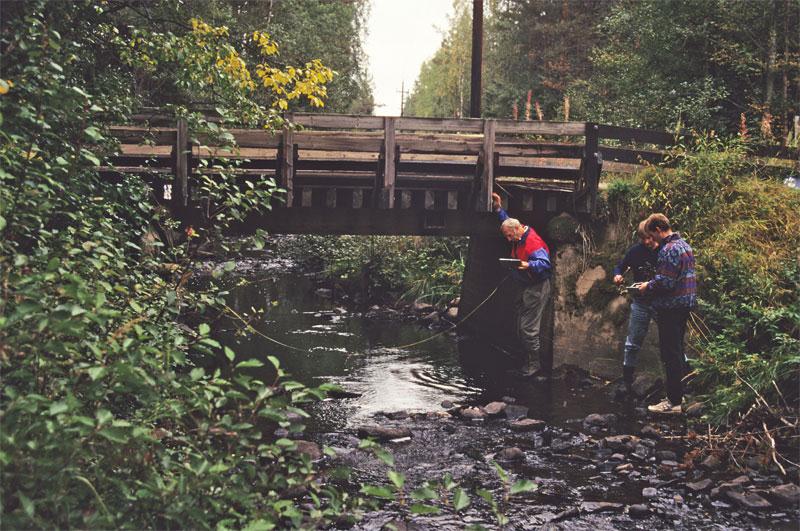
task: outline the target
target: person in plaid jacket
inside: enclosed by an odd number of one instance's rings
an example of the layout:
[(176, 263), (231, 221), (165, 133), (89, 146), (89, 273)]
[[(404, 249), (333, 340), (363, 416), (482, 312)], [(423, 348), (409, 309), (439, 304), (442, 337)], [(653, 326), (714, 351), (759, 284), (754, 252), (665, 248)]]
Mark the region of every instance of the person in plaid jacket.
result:
[(652, 298), (651, 303), (657, 314), (660, 354), (666, 373), (667, 398), (661, 402), (648, 408), (651, 412), (662, 413), (680, 413), (683, 396), (683, 381), (687, 367), (684, 349), (684, 339), (690, 313), (697, 303), (697, 283), (695, 271), (695, 260), (692, 248), (677, 232), (673, 232), (668, 218), (663, 214), (653, 214), (647, 219), (646, 230), (660, 245), (655, 277), (640, 287), (641, 295), (649, 294)]

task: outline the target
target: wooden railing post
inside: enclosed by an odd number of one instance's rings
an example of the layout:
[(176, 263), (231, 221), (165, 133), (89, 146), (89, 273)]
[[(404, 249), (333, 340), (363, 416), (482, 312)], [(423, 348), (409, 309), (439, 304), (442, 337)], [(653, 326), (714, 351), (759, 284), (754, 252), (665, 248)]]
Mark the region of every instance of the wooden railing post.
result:
[(600, 175), (602, 166), (602, 156), (599, 150), (599, 126), (595, 123), (587, 122), (585, 132), (585, 142), (583, 164), (584, 176), (586, 184), (586, 210), (590, 215), (594, 215), (596, 206)]
[[(284, 124), (283, 128), (279, 154), (280, 154), (280, 159), (279, 163), (280, 173), (279, 183), (282, 188), (286, 190), (286, 207), (291, 207), (293, 202), (293, 180), (296, 156), (295, 151), (293, 130), (290, 125)], [(292, 114), (287, 114), (285, 117), (287, 123), (292, 121)]]
[(383, 157), (383, 163), (376, 188), (376, 192), (378, 192), (378, 208), (390, 209), (394, 207), (395, 184), (396, 178), (396, 151), (395, 128), (395, 117), (384, 117), (384, 142), (382, 147)]
[(488, 119), (483, 121), (483, 139), (482, 154), (483, 170), (478, 189), (476, 205), (476, 210), (480, 212), (486, 212), (491, 211), (492, 205), (492, 194), (494, 185), (495, 153), (495, 139), (496, 121), (492, 119)]
[(185, 207), (188, 205), (189, 191), (188, 181), (189, 161), (189, 155), (190, 147), (188, 139), (188, 123), (186, 118), (178, 118), (176, 126), (176, 132), (175, 143), (172, 154), (173, 162), (173, 169), (175, 177), (175, 189), (173, 195), (176, 207)]

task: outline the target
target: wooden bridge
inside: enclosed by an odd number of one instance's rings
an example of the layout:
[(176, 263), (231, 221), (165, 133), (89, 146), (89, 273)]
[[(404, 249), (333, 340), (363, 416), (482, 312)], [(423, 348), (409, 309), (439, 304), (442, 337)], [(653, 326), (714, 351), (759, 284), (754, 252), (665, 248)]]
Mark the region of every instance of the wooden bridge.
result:
[[(286, 117), (296, 126), (275, 132), (253, 129), (230, 129), (239, 149), (232, 151), (195, 143), (184, 119), (165, 127), (156, 116), (140, 116), (147, 122), (111, 128), (121, 144), (121, 152), (103, 172), (108, 175), (139, 174), (151, 184), (158, 198), (187, 224), (199, 219), (203, 199), (194, 183), (198, 176), (234, 171), (239, 185), (246, 186), (245, 181), (272, 178), (286, 191), (285, 204), (274, 204), (272, 212), (249, 219), (242, 228), (249, 230), (259, 227), (278, 233), (406, 234), (435, 235), (477, 234), (497, 230), (495, 218), (489, 214), (492, 191), (503, 192), (514, 214), (545, 219), (565, 210), (590, 217), (595, 209), (601, 170), (628, 172), (641, 168), (641, 164), (663, 161), (665, 149), (680, 140), (670, 133), (581, 122), (520, 121), (497, 119), (439, 119), (321, 114), (294, 114)], [(239, 161), (234, 170), (224, 170), (215, 163), (223, 157)]]

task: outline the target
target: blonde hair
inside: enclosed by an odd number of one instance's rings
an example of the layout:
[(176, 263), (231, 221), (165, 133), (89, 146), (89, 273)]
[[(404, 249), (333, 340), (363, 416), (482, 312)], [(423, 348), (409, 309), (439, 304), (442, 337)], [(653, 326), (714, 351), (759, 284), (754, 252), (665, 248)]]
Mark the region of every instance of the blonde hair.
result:
[(502, 222), (501, 227), (501, 232), (505, 232), (507, 230), (512, 230), (516, 231), (516, 229), (522, 225), (518, 219), (512, 218), (508, 218)]

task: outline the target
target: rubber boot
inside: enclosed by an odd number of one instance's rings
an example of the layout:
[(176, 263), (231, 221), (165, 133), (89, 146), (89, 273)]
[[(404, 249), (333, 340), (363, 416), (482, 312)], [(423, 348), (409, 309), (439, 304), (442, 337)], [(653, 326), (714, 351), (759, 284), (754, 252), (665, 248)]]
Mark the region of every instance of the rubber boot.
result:
[(627, 395), (632, 398), (633, 396), (632, 386), (634, 381), (634, 375), (635, 367), (631, 366), (623, 366), (623, 379)]
[(538, 368), (537, 364), (533, 361), (535, 357), (529, 354), (527, 359), (525, 363), (522, 368), (522, 376), (527, 378), (533, 376), (538, 372)]

